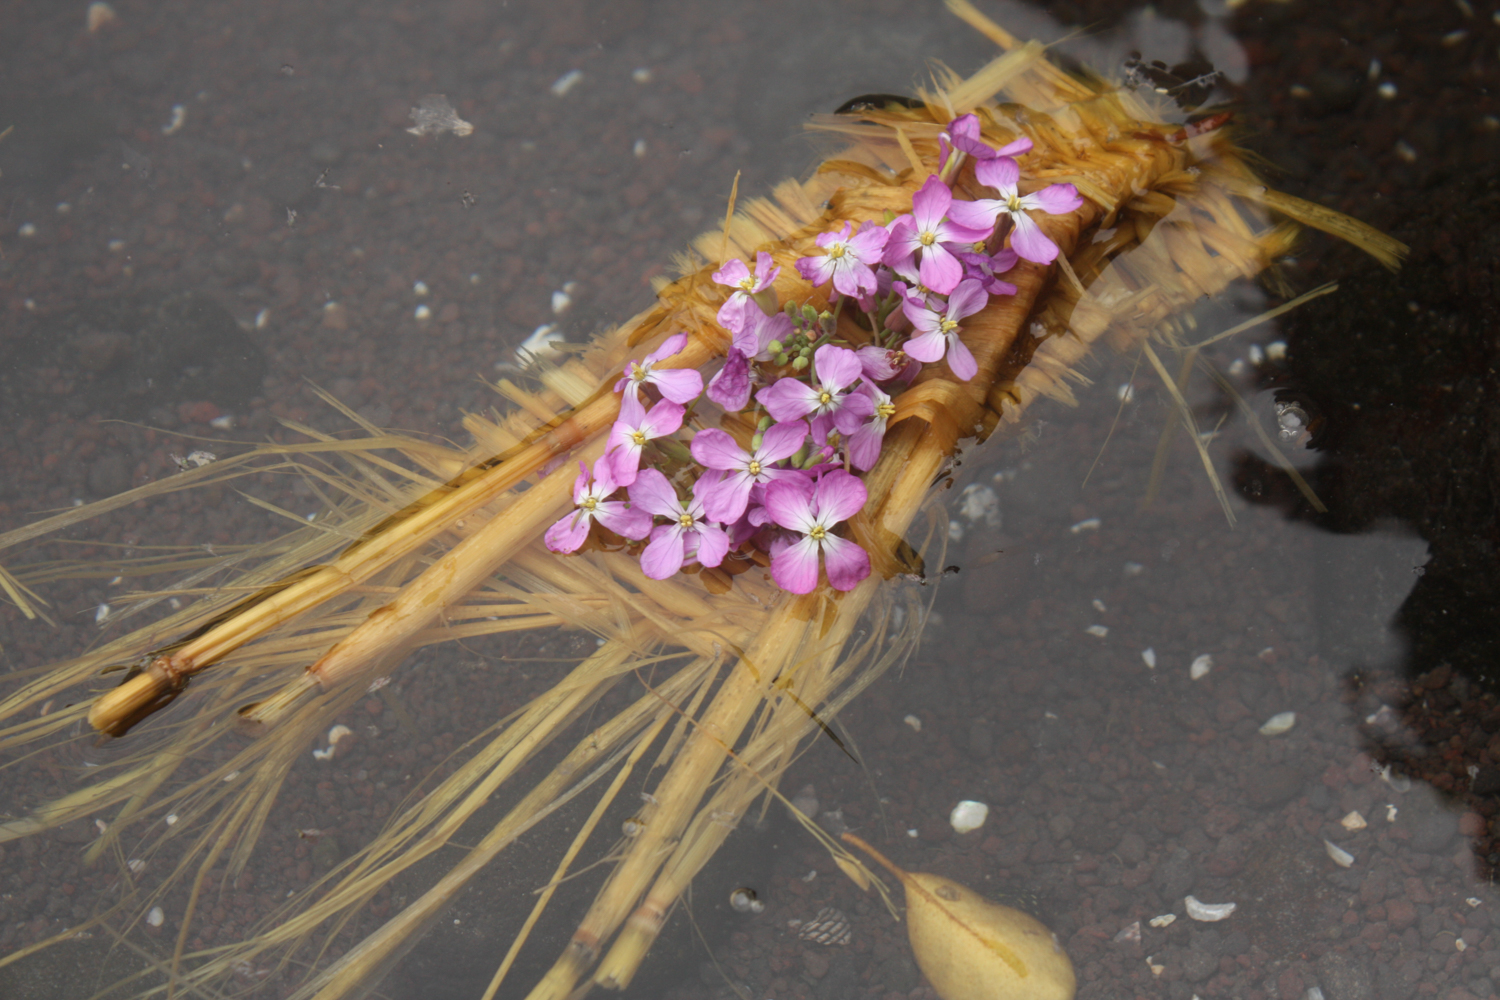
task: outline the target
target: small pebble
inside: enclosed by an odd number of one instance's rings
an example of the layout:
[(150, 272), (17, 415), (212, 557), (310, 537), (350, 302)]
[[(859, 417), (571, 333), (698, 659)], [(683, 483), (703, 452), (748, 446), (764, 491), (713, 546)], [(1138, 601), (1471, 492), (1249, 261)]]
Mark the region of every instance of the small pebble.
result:
[(1190, 678), (1193, 680), (1198, 680), (1204, 677), (1212, 670), (1214, 663), (1212, 656), (1208, 654), (1203, 654), (1194, 659), (1190, 667)]
[(571, 91), (583, 78), (583, 71), (574, 68), (560, 77), (552, 84), (550, 89), (555, 96), (562, 97)]

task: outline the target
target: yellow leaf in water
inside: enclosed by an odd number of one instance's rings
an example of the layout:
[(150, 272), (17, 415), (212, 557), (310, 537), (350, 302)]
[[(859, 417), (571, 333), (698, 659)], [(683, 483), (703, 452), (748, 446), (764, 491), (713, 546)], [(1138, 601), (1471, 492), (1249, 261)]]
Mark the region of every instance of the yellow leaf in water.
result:
[(989, 901), (961, 884), (933, 874), (904, 872), (856, 836), (845, 833), (844, 839), (861, 847), (902, 881), (906, 897), (908, 932), (917, 963), (942, 1000), (1072, 1000), (1077, 986), (1070, 959), (1053, 933), (1038, 920), (1018, 910)]

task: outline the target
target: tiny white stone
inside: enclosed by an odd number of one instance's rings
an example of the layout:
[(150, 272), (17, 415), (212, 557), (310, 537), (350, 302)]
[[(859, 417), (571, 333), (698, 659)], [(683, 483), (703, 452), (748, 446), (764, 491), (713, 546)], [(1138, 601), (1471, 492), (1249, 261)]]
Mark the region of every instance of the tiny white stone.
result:
[(904, 717), (903, 722), (915, 731), (920, 732), (922, 728), (922, 722), (920, 718), (912, 713)]
[(144, 860), (140, 859), (130, 859), (127, 863), (128, 869), (133, 873), (138, 874), (144, 870), (146, 864)]
[(561, 290), (552, 292), (551, 301), (551, 309), (555, 315), (560, 315), (568, 310), (572, 304), (571, 296)]
[(1210, 904), (1202, 903), (1190, 894), (1185, 898), (1184, 903), (1188, 916), (1192, 919), (1202, 922), (1215, 922), (1227, 919), (1235, 910), (1238, 905), (1234, 903)]
[(1390, 765), (1385, 765), (1379, 769), (1379, 777), (1394, 790), (1401, 793), (1409, 791), (1411, 787), (1411, 781), (1407, 776), (1397, 773), (1392, 773)]
[(1296, 713), (1291, 710), (1274, 715), (1263, 724), (1259, 729), (1260, 734), (1267, 736), (1277, 736), (1285, 733), (1294, 727), (1296, 720)]
[(1135, 396), (1134, 388), (1132, 383), (1126, 383), (1119, 386), (1117, 390), (1117, 396), (1120, 401), (1125, 403), (1129, 403), (1133, 401)]
[(1091, 517), (1078, 522), (1070, 526), (1069, 531), (1075, 535), (1083, 533), (1085, 531), (1098, 530), (1101, 526), (1101, 519), (1097, 517)]
[(1329, 840), (1325, 838), (1324, 842), (1327, 855), (1338, 865), (1345, 868), (1352, 866), (1355, 860), (1354, 856)]
[(18, 229), (18, 235), (22, 237), (31, 237), (35, 236), (37, 232), (37, 227), (32, 223), (28, 222), (22, 224)]
[(160, 927), (164, 922), (164, 912), (160, 906), (156, 906), (149, 911), (145, 918), (147, 925), (153, 927)]
[(60, 214), (67, 214), (71, 212), (72, 205), (67, 202), (59, 202), (55, 207), (57, 212)]
[(426, 321), (430, 319), (431, 315), (431, 309), (425, 304), (421, 304), (416, 307), (413, 314), (416, 321)]
[(1303, 1000), (1324, 1000), (1324, 994), (1320, 987), (1314, 986), (1309, 988), (1304, 996)]
[(1097, 611), (1101, 613), (1106, 613), (1106, 607), (1103, 601), (1097, 598), (1094, 598), (1091, 603), (1092, 607)]
[(1362, 815), (1357, 811), (1351, 811), (1340, 820), (1340, 825), (1351, 832), (1366, 828), (1368, 824)]
[(635, 158), (640, 159), (645, 157), (648, 150), (648, 146), (646, 140), (642, 139), (637, 139), (633, 145), (632, 152)]
[(584, 74), (581, 70), (573, 69), (557, 79), (551, 86), (551, 90), (555, 96), (563, 97), (577, 85), (582, 79)]
[(1208, 654), (1202, 654), (1194, 659), (1190, 667), (1190, 679), (1197, 680), (1207, 675), (1212, 669), (1214, 665), (1212, 656)]
[(1393, 804), (1387, 804), (1386, 809), (1386, 818), (1388, 823), (1394, 823), (1396, 820), (1398, 812), (1398, 808)]
[(414, 295), (418, 297), (424, 297), (429, 294), (429, 287), (424, 281), (418, 280), (414, 282), (413, 289)]
[(653, 76), (651, 69), (644, 67), (638, 67), (631, 72), (632, 79), (639, 84), (644, 84), (650, 82)]
[(909, 838), (917, 838), (919, 835), (919, 830), (914, 828), (910, 828), (906, 831)]
[(174, 826), (178, 820), (178, 815), (174, 813), (167, 815), (164, 820), (167, 826)]
[(1258, 345), (1251, 345), (1248, 349), (1248, 356), (1251, 364), (1258, 366), (1266, 359), (1262, 348)]
[(1146, 666), (1151, 669), (1155, 669), (1157, 662), (1157, 657), (1153, 647), (1149, 647), (1141, 652), (1141, 657)]
[(1085, 631), (1089, 634), (1096, 637), (1102, 638), (1108, 636), (1109, 628), (1106, 626), (1094, 624), (1088, 627)]
[(185, 121), (185, 105), (178, 104), (171, 107), (171, 117), (168, 123), (162, 126), (161, 131), (163, 135), (170, 135), (176, 133), (183, 125)]
[(254, 325), (256, 329), (264, 329), (267, 324), (269, 317), (269, 309), (263, 308), (257, 312), (254, 321)]
[(233, 415), (229, 414), (225, 414), (210, 420), (210, 425), (215, 428), (221, 430), (232, 430), (235, 424), (235, 419)]
[(1268, 360), (1277, 361), (1284, 360), (1287, 353), (1287, 344), (1283, 341), (1278, 340), (1266, 345), (1265, 350)]
[(963, 800), (956, 805), (950, 815), (950, 823), (955, 831), (961, 834), (970, 832), (983, 826), (987, 819), (989, 808), (985, 803), (971, 800)]
[(1472, 908), (1476, 908), (1482, 904), (1482, 900), (1477, 897), (1467, 897), (1465, 900), (1466, 904)]
[(125, 249), (126, 244), (124, 240), (116, 238), (108, 241), (107, 248), (109, 251), (117, 253)]
[(1459, 951), (1463, 951), (1467, 950), (1468, 944), (1463, 938), (1460, 937), (1455, 939), (1455, 948)]
[(110, 604), (102, 603), (97, 606), (95, 614), (95, 623), (98, 624), (105, 622), (108, 618), (111, 612)]
[(1149, 925), (1154, 928), (1164, 928), (1174, 923), (1177, 918), (1175, 914), (1167, 913), (1154, 917), (1149, 921)]
[(1145, 569), (1144, 565), (1136, 562), (1126, 562), (1123, 567), (1123, 571), (1126, 576), (1133, 577), (1141, 575)]

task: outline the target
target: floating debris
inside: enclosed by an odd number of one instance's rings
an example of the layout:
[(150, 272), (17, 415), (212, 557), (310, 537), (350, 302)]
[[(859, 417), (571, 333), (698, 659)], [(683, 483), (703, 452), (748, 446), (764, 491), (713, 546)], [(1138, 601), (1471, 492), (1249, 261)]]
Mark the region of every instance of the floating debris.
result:
[(174, 454), (169, 455), (180, 471), (188, 471), (208, 465), (217, 460), (217, 456), (213, 453), (203, 450), (196, 450), (191, 452), (185, 457)]
[(1149, 925), (1154, 928), (1164, 928), (1169, 926), (1176, 921), (1177, 916), (1171, 913), (1167, 913), (1154, 917), (1149, 921)]
[(1200, 901), (1194, 896), (1190, 895), (1185, 897), (1184, 903), (1188, 917), (1194, 920), (1202, 922), (1214, 922), (1221, 921), (1229, 917), (1237, 909), (1237, 904), (1232, 902), (1219, 904), (1207, 904)]
[(903, 720), (904, 723), (917, 732), (922, 731), (922, 722), (920, 718), (913, 714), (908, 714)]
[(530, 366), (541, 360), (554, 360), (562, 356), (554, 345), (565, 342), (565, 337), (555, 324), (544, 324), (537, 327), (527, 339), (515, 351), (518, 362), (523, 366)]
[(989, 808), (985, 803), (971, 800), (963, 800), (956, 805), (950, 815), (950, 823), (955, 831), (962, 834), (975, 830), (983, 826), (987, 819)]
[(746, 887), (740, 887), (732, 891), (730, 895), (730, 905), (736, 912), (745, 913), (762, 913), (766, 905), (759, 900), (754, 890)]
[(1208, 674), (1212, 669), (1214, 665), (1213, 657), (1208, 654), (1203, 654), (1195, 658), (1192, 662), (1189, 673), (1192, 680), (1199, 680)]
[(1354, 856), (1329, 840), (1325, 838), (1324, 841), (1326, 853), (1333, 862), (1343, 868), (1348, 868), (1352, 866), (1355, 860)]
[(1267, 736), (1276, 736), (1286, 733), (1294, 727), (1296, 720), (1296, 713), (1292, 711), (1285, 711), (1273, 716), (1259, 728), (1259, 734)]
[(1069, 531), (1073, 534), (1077, 535), (1087, 531), (1094, 531), (1100, 528), (1102, 523), (1100, 518), (1096, 517), (1091, 517), (1078, 522), (1070, 526)]
[(164, 922), (164, 912), (160, 906), (155, 906), (147, 914), (145, 918), (146, 924), (151, 927), (160, 927)]
[(796, 929), (799, 939), (830, 946), (849, 944), (852, 940), (852, 931), (844, 912), (832, 907), (824, 907), (818, 911), (812, 920), (804, 922), (792, 921), (788, 925)]
[(562, 97), (568, 93), (582, 80), (584, 75), (580, 69), (573, 69), (561, 76), (552, 84), (550, 89), (555, 96)]
[(806, 784), (790, 801), (790, 808), (809, 818), (818, 816), (820, 804), (813, 784)]
[(426, 282), (421, 280), (416, 280), (413, 285), (413, 293), (417, 298), (426, 297), (429, 293), (430, 289)]
[(352, 730), (348, 727), (341, 724), (332, 727), (328, 732), (327, 737), (328, 745), (326, 749), (314, 749), (312, 752), (315, 759), (323, 761), (333, 759), (338, 743), (345, 738), (353, 734)]
[(1157, 665), (1157, 657), (1153, 647), (1149, 647), (1141, 652), (1141, 657), (1146, 666), (1150, 669), (1155, 669)]
[(470, 135), (474, 130), (473, 125), (458, 116), (453, 106), (443, 94), (429, 94), (420, 99), (417, 106), (410, 110), (409, 115), (414, 124), (405, 131), (411, 134), (420, 136), (451, 131), (456, 136), (462, 137)]
[(1345, 829), (1351, 832), (1366, 828), (1368, 824), (1364, 817), (1357, 811), (1351, 811), (1340, 820), (1340, 825)]

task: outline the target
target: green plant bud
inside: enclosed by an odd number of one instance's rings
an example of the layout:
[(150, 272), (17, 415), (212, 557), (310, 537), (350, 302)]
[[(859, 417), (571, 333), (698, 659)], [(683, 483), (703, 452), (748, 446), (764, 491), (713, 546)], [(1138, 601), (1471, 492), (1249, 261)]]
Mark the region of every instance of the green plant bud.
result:
[(763, 434), (757, 433), (751, 438), (751, 452), (757, 451), (761, 447), (763, 440)]
[(799, 356), (791, 361), (791, 365), (794, 370), (801, 371), (807, 369), (811, 363), (806, 356)]
[(817, 309), (808, 304), (804, 304), (801, 309), (801, 315), (804, 324), (810, 326), (816, 322), (818, 315)]
[(768, 430), (773, 424), (773, 418), (768, 414), (764, 414), (757, 423), (756, 434), (758, 435), (762, 434)]
[(784, 351), (777, 354), (775, 358), (775, 363), (778, 365), (786, 365), (789, 360), (789, 355)]
[(799, 312), (797, 305), (791, 301), (787, 301), (784, 305), (783, 310), (787, 316), (795, 320), (798, 318)]
[(773, 354), (779, 354), (783, 352), (784, 348), (781, 342), (773, 339), (766, 346), (767, 351)]
[(801, 359), (807, 359), (813, 352), (813, 347), (809, 345), (803, 347), (799, 350), (798, 355)]

